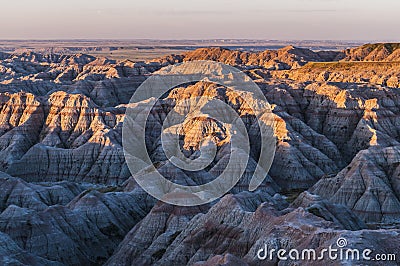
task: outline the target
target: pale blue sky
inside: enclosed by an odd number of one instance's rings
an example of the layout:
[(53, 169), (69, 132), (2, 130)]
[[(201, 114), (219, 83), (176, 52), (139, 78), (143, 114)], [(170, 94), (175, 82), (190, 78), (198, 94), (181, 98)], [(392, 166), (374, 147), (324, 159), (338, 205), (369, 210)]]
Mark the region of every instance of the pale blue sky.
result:
[(142, 1), (134, 0), (27, 0), (1, 0), (1, 16), (0, 39), (60, 39), (82, 38), (86, 39), (101, 38), (134, 39), (202, 39), (225, 38), (277, 39), (283, 40), (296, 39), (395, 40), (400, 39), (400, 0), (246, 0), (146, 0)]

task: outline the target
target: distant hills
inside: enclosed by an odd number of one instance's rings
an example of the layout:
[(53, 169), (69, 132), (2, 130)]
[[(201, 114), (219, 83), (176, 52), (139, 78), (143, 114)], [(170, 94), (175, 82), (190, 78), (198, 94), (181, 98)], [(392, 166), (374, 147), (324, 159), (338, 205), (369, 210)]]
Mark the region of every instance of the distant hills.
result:
[(178, 55), (172, 55), (158, 59), (157, 61), (164, 64), (198, 60), (211, 60), (220, 62), (231, 65), (251, 67), (263, 67), (269, 70), (285, 70), (298, 68), (303, 66), (309, 62), (341, 62), (356, 61), (395, 62), (400, 61), (400, 43), (381, 43), (377, 44), (368, 44), (354, 48), (347, 49), (342, 51), (315, 51), (308, 49), (289, 46), (276, 50), (268, 50), (257, 52), (252, 52), (236, 50), (232, 50), (225, 48), (217, 47), (201, 48)]

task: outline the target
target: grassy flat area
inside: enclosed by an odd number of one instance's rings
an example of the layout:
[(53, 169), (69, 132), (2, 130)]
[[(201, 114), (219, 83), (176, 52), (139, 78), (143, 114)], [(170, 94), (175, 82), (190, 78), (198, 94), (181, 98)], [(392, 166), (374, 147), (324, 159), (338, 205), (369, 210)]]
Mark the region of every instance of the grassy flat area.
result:
[(110, 59), (121, 60), (128, 59), (134, 61), (144, 61), (153, 59), (165, 56), (172, 54), (181, 54), (190, 50), (178, 49), (173, 49), (163, 48), (161, 49), (155, 48), (153, 49), (129, 49), (110, 51), (97, 51), (85, 52), (87, 54), (98, 57), (106, 57)]
[(373, 67), (386, 67), (384, 68), (391, 67), (398, 67), (400, 66), (400, 62), (390, 62), (378, 61), (380, 62), (374, 61), (342, 61), (338, 62), (334, 61), (336, 62), (310, 62), (299, 69), (303, 70), (307, 70), (328, 69), (336, 69), (336, 70), (352, 68), (357, 67), (355, 68), (366, 67), (368, 68)]

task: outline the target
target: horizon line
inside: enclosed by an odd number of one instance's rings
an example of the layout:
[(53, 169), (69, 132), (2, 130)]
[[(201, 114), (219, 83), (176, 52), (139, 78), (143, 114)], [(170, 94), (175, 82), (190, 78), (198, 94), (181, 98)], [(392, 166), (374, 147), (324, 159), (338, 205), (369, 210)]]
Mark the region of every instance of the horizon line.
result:
[(199, 38), (198, 39), (192, 38), (167, 39), (159, 38), (161, 39), (155, 38), (5, 38), (0, 40), (0, 42), (5, 41), (168, 41), (230, 41), (244, 41), (277, 42), (300, 41), (305, 41), (303, 42), (312, 41), (339, 42), (400, 42), (400, 39), (279, 39), (239, 38), (207, 38), (203, 39)]

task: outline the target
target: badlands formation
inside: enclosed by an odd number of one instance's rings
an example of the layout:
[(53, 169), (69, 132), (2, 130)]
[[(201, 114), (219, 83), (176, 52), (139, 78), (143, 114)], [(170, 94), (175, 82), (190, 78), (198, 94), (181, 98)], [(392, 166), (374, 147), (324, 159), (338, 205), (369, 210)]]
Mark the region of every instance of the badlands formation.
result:
[[(345, 237), (350, 248), (371, 249), (376, 253), (398, 253), (400, 246), (400, 44), (370, 44), (342, 51), (314, 51), (289, 46), (282, 49), (255, 53), (215, 48), (206, 48), (143, 62), (119, 61), (79, 54), (69, 55), (30, 52), (0, 53), (0, 265), (294, 265), (289, 261), (258, 261), (256, 252), (266, 244), (273, 248), (313, 248), (321, 250), (335, 244), (339, 237)], [(254, 192), (247, 191), (259, 154), (254, 118), (244, 111), (244, 101), (226, 88), (209, 82), (199, 82), (176, 88), (156, 103), (148, 119), (145, 133), (149, 155), (158, 171), (176, 183), (191, 185), (207, 183), (219, 175), (225, 168), (230, 155), (230, 137), (224, 124), (205, 118), (185, 121), (179, 133), (183, 149), (188, 157), (197, 157), (201, 140), (212, 136), (217, 148), (216, 156), (210, 166), (203, 170), (194, 172), (179, 169), (167, 160), (160, 143), (160, 134), (165, 117), (179, 102), (200, 96), (221, 100), (233, 107), (240, 114), (253, 141), (246, 170), (238, 184), (220, 200), (197, 207), (177, 207), (155, 200), (137, 185), (126, 164), (122, 144), (122, 126), (127, 105), (133, 93), (148, 76), (165, 66), (193, 60), (213, 60), (234, 66), (242, 70), (256, 82), (271, 105), (275, 123), (273, 130), (277, 147), (273, 164), (261, 186)], [(358, 265), (396, 265), (400, 262), (371, 263), (365, 261)], [(340, 265), (345, 262), (325, 260), (330, 265)], [(306, 265), (320, 265), (320, 260)]]

